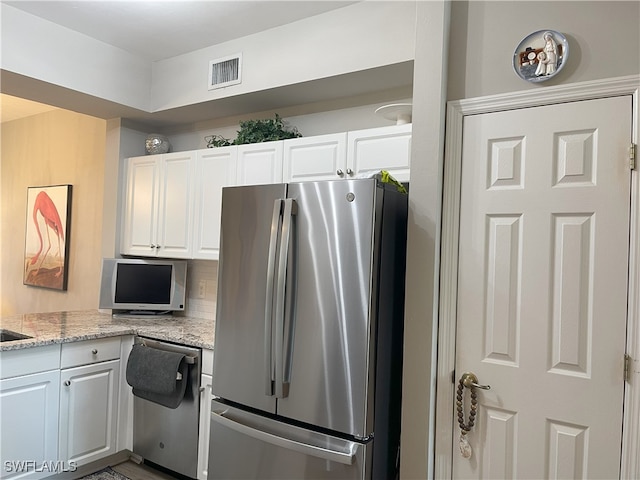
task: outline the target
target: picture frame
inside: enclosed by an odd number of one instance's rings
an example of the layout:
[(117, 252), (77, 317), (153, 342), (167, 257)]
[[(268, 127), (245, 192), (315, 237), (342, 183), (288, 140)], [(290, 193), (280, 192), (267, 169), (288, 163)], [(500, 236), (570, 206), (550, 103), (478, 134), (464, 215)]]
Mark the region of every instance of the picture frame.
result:
[(68, 277), (70, 222), (71, 221), (72, 185), (53, 185), (27, 187), (27, 207), (26, 216), (23, 285), (67, 291)]

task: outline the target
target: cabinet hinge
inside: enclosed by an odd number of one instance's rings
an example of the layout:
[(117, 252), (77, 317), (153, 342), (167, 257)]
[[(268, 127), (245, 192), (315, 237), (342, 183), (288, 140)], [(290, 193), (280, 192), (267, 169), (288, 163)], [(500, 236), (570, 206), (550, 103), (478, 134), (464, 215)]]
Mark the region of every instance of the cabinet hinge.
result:
[(626, 382), (630, 382), (632, 370), (632, 359), (630, 355), (626, 354), (624, 356), (624, 379)]
[(631, 170), (635, 170), (636, 166), (636, 156), (637, 147), (636, 145), (632, 143), (629, 148), (629, 156), (630, 168)]

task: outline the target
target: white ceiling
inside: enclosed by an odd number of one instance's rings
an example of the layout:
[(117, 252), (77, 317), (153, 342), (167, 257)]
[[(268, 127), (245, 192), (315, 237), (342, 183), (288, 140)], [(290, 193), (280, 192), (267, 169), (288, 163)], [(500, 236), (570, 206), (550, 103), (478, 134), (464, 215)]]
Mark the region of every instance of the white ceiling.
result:
[(266, 30), (352, 4), (357, 1), (305, 1), (235, 0), (231, 1), (217, 0), (166, 0), (162, 1), (142, 0), (1, 0), (5, 4), (63, 26), (152, 61), (164, 59)]
[[(303, 1), (236, 0), (232, 1), (214, 0), (166, 0), (162, 1), (142, 0), (70, 0), (2, 0), (3, 3), (127, 51), (150, 61), (161, 60), (262, 31), (352, 4), (356, 1)], [(2, 122), (37, 114), (52, 108), (35, 102), (21, 102), (19, 98), (2, 95), (0, 99), (0, 117)]]

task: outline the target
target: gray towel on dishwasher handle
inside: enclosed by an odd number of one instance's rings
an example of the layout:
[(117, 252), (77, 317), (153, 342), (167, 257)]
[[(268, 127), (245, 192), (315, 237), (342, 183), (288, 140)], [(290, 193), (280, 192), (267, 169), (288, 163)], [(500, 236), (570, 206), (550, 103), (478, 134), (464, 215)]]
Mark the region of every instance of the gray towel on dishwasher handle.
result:
[[(127, 383), (133, 387), (132, 393), (136, 396), (163, 405), (169, 408), (177, 408), (181, 402), (184, 396), (189, 375), (188, 367), (183, 354), (156, 349), (139, 344), (134, 344), (127, 363), (126, 376)], [(177, 379), (179, 373), (183, 376), (181, 380)]]

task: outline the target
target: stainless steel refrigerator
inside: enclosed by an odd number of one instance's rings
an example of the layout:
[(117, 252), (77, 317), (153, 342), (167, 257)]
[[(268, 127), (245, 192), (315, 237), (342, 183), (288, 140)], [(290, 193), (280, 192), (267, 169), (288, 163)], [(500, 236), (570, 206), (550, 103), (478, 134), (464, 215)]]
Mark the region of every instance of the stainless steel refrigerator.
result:
[(403, 321), (407, 210), (407, 195), (379, 178), (223, 188), (220, 259), (219, 264), (208, 479), (395, 479), (399, 452)]

